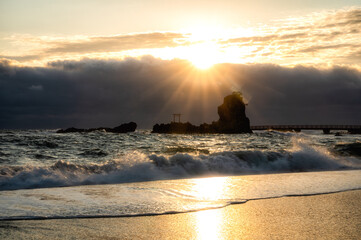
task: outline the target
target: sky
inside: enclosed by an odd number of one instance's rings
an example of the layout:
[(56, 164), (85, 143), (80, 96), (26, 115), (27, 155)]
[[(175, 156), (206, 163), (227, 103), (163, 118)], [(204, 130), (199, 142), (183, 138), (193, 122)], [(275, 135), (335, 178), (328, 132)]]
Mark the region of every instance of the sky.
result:
[(221, 1), (191, 1), (135, 0), (129, 1), (101, 0), (54, 1), (36, 0), (1, 0), (0, 8), (0, 128), (47, 128), (116, 126), (129, 121), (136, 121), (140, 128), (151, 128), (155, 123), (170, 122), (172, 113), (183, 113), (182, 120), (196, 124), (218, 120), (217, 106), (221, 104), (224, 96), (234, 91), (241, 91), (247, 102), (247, 113), (252, 125), (271, 124), (361, 124), (361, 1), (352, 0), (338, 1), (329, 0), (309, 1), (264, 0), (254, 1), (225, 0)]

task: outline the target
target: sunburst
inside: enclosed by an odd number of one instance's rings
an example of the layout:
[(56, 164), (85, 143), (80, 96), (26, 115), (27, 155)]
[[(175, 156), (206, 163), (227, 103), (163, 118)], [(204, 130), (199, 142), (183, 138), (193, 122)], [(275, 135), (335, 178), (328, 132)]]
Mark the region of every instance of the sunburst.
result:
[(195, 44), (191, 46), (190, 46), (185, 54), (185, 58), (187, 59), (196, 67), (203, 70), (208, 69), (218, 62), (219, 58), (219, 50), (217, 44), (212, 42), (206, 42), (204, 43)]

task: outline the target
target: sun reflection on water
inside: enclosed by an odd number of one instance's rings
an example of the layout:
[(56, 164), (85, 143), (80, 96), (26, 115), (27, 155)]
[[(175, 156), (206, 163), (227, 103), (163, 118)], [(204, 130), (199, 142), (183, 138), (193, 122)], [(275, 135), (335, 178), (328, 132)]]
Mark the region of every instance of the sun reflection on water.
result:
[[(205, 211), (201, 211), (196, 213), (196, 223), (197, 239), (207, 240), (216, 239), (222, 239), (221, 234), (224, 220), (222, 215), (222, 211), (214, 210), (207, 210)], [(213, 178), (194, 179), (193, 182), (194, 184), (192, 188), (193, 194), (195, 196), (200, 200), (211, 201), (215, 201), (224, 199), (224, 195), (227, 190), (228, 177), (211, 177)]]
[(210, 178), (194, 179), (193, 182), (194, 184), (192, 188), (192, 194), (196, 197), (201, 200), (207, 200), (212, 201), (219, 200), (223, 198), (226, 189), (227, 183), (227, 177), (212, 177)]

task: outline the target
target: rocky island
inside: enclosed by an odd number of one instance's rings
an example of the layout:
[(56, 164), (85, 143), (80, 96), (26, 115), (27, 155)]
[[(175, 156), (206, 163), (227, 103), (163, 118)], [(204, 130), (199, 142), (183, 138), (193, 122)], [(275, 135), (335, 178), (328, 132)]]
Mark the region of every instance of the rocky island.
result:
[(211, 124), (204, 123), (199, 126), (195, 126), (188, 122), (187, 123), (173, 122), (166, 124), (158, 124), (154, 125), (152, 133), (178, 133), (182, 134), (201, 133), (252, 133), (250, 126), (250, 122), (245, 113), (245, 104), (243, 100), (242, 94), (239, 92), (233, 92), (232, 94), (225, 97), (223, 104), (218, 107), (219, 120), (211, 123)]
[(130, 123), (125, 123), (113, 128), (106, 128), (102, 127), (96, 128), (85, 129), (70, 127), (72, 128), (62, 129), (58, 130), (57, 133), (65, 133), (84, 132), (103, 131), (107, 132), (118, 133), (122, 133), (133, 132), (136, 130), (137, 126), (138, 125), (134, 122), (128, 122)]

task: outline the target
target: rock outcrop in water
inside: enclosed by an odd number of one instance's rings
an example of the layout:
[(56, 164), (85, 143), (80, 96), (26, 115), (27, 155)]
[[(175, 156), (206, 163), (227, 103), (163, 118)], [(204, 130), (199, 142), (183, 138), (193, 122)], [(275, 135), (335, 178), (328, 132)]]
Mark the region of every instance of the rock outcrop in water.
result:
[(58, 133), (65, 133), (84, 132), (103, 131), (115, 133), (122, 133), (133, 132), (136, 130), (137, 126), (138, 125), (134, 122), (128, 122), (130, 123), (121, 124), (121, 125), (114, 128), (106, 128), (102, 127), (98, 128), (82, 129), (71, 127), (73, 128), (61, 129), (56, 132)]
[(218, 122), (218, 128), (219, 132), (226, 133), (247, 133), (252, 132), (250, 128), (250, 122), (245, 113), (245, 105), (242, 95), (238, 92), (225, 97), (223, 104), (218, 107), (218, 114), (220, 118)]
[(245, 113), (245, 104), (242, 96), (240, 92), (235, 92), (225, 97), (223, 104), (218, 107), (219, 120), (210, 124), (204, 123), (199, 126), (195, 126), (188, 122), (186, 123), (182, 123), (172, 122), (168, 124), (157, 124), (153, 126), (153, 133), (183, 133), (187, 134), (192, 133), (252, 133), (250, 126), (250, 122)]

